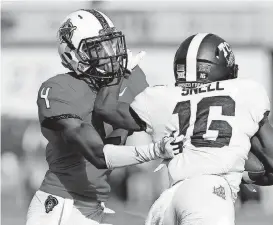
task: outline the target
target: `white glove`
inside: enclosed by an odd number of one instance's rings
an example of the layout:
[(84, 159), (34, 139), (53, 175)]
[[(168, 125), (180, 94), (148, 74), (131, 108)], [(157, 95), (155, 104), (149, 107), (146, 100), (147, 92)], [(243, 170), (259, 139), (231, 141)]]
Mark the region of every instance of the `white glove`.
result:
[(183, 145), (185, 140), (185, 136), (184, 135), (180, 135), (178, 136), (177, 136), (171, 145), (175, 146), (174, 147), (173, 152), (174, 152), (174, 156), (175, 155), (182, 153), (183, 149)]
[(183, 135), (182, 135), (175, 137), (174, 133), (169, 137), (165, 136), (161, 141), (160, 144), (161, 148), (160, 148), (162, 153), (162, 151), (166, 154), (162, 156), (173, 156), (169, 158), (165, 157), (160, 157), (165, 159), (158, 165), (158, 167), (153, 171), (156, 172), (160, 170), (166, 165), (169, 163), (170, 159), (174, 157), (176, 155), (182, 153), (184, 140), (185, 140), (185, 136)]
[(127, 68), (128, 72), (131, 73), (134, 68), (139, 64), (142, 59), (146, 54), (146, 52), (144, 51), (140, 51), (137, 55), (133, 56), (132, 50), (131, 52), (128, 48), (127, 50), (128, 59)]
[(159, 142), (154, 145), (157, 145), (159, 150), (157, 156), (164, 159), (168, 159), (172, 158), (176, 155), (182, 152), (182, 149), (184, 137), (183, 135), (177, 137), (169, 136), (171, 137), (166, 136), (162, 138)]
[(174, 148), (171, 144), (175, 139), (173, 137), (169, 137), (165, 136), (159, 142), (155, 143), (156, 153), (157, 156), (164, 159), (169, 159), (174, 157)]

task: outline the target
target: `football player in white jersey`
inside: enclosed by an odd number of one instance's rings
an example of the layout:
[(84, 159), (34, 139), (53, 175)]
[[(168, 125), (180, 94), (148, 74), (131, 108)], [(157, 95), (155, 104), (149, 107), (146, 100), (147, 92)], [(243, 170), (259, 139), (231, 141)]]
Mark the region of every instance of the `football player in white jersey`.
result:
[(159, 86), (149, 87), (139, 94), (130, 105), (118, 102), (119, 85), (102, 88), (97, 95), (94, 109), (109, 123), (125, 129), (137, 131), (144, 130), (151, 135), (155, 142), (164, 136), (175, 132), (184, 136), (184, 144), (180, 154), (176, 155), (173, 159), (166, 162), (172, 187), (164, 192), (151, 208), (147, 219), (146, 224), (196, 224), (209, 225), (213, 224), (230, 225), (234, 224), (234, 204), (241, 181), (245, 163), (251, 146), (251, 137), (255, 142), (255, 147), (263, 154), (267, 169), (266, 175), (255, 182), (259, 185), (272, 185), (273, 159), (273, 129), (267, 120), (270, 109), (270, 104), (267, 94), (263, 87), (254, 81), (237, 78), (238, 67), (235, 63), (235, 57), (229, 44), (217, 35), (206, 33), (199, 33), (188, 38), (179, 46), (174, 59), (174, 72), (176, 80), (176, 86)]

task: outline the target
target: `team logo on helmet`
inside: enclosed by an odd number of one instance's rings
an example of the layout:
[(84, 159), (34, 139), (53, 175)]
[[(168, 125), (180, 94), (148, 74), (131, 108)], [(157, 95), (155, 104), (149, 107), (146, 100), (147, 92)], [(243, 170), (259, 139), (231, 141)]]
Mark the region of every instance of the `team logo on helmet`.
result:
[(59, 37), (60, 43), (64, 43), (63, 37), (64, 37), (69, 41), (71, 41), (71, 39), (73, 35), (74, 30), (75, 30), (78, 28), (72, 24), (71, 19), (68, 19), (60, 28), (58, 34), (59, 32)]
[(45, 206), (46, 213), (48, 213), (53, 210), (54, 207), (58, 204), (58, 200), (54, 197), (51, 195), (49, 195), (44, 204)]
[[(234, 65), (235, 61), (234, 53), (233, 52), (231, 48), (227, 42), (223, 42), (219, 44), (217, 48), (218, 48), (220, 52), (223, 52), (225, 58), (227, 63), (227, 67), (230, 67)], [(215, 57), (219, 58), (218, 56)]]

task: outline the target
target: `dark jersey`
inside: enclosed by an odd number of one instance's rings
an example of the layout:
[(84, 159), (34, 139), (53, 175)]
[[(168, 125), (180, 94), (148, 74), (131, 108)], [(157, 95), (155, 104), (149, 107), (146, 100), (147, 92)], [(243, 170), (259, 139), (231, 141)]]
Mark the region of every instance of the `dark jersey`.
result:
[[(123, 79), (123, 83), (122, 83), (119, 95), (119, 101), (131, 104), (136, 96), (143, 91), (149, 86), (146, 80), (146, 76), (142, 70), (138, 65), (133, 71), (131, 75), (130, 75), (128, 79)], [(104, 123), (105, 130), (107, 136), (112, 130), (112, 126), (111, 126), (108, 124)]]
[[(107, 181), (111, 171), (107, 170), (99, 170), (83, 157), (78, 150), (64, 143), (59, 132), (48, 128), (54, 126), (54, 121), (65, 118), (74, 118), (83, 120), (83, 121), (92, 123), (102, 138), (103, 138), (112, 131), (112, 127), (104, 123), (97, 115), (93, 113), (93, 107), (96, 95), (91, 89), (85, 81), (78, 79), (71, 74), (62, 74), (51, 78), (42, 84), (39, 90), (37, 102), (38, 108), (39, 120), (41, 124), (42, 132), (49, 142), (46, 149), (46, 157), (49, 167), (40, 189), (43, 191), (66, 198), (73, 198), (86, 200), (93, 199), (100, 201), (105, 201), (108, 197), (110, 191), (110, 187)], [(128, 79), (124, 79), (121, 90), (125, 90), (120, 96), (120, 101), (131, 103), (136, 95), (142, 91), (148, 86), (145, 75), (141, 69), (137, 67)]]
[(146, 80), (146, 76), (143, 72), (141, 68), (138, 66), (137, 66), (132, 73), (132, 74), (128, 79), (124, 79), (122, 84), (121, 89), (119, 96), (119, 101), (129, 103), (129, 104), (132, 103), (132, 102), (137, 95), (143, 91), (149, 86)]
[[(92, 118), (93, 107), (96, 95), (91, 89), (85, 81), (78, 79), (71, 74), (62, 74), (51, 78), (42, 84), (38, 94), (37, 102), (40, 124), (41, 122), (42, 132), (49, 142), (46, 149), (46, 157), (49, 167), (40, 189), (46, 192), (63, 197), (68, 198), (85, 199), (83, 200), (94, 199), (100, 201), (105, 201), (110, 191), (110, 187), (107, 181), (110, 171), (106, 170), (99, 170), (83, 157), (77, 149), (70, 145), (65, 144), (63, 140), (60, 136), (60, 132), (46, 128), (54, 126), (54, 121), (65, 118), (73, 118), (80, 119), (86, 122), (93, 123)], [(96, 123), (95, 126), (103, 138), (104, 130), (100, 123)]]

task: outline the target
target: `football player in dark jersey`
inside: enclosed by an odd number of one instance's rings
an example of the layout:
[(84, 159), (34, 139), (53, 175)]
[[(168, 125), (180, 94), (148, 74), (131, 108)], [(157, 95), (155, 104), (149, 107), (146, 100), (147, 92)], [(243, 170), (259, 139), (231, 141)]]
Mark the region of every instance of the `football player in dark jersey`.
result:
[(119, 217), (119, 224), (126, 224), (133, 219), (143, 223), (143, 218), (122, 212), (115, 212), (106, 208), (104, 204), (108, 199), (110, 188), (108, 181), (108, 177), (113, 168), (131, 165), (155, 159), (159, 157), (166, 158), (173, 157), (173, 145), (170, 145), (172, 138), (164, 138), (158, 143), (134, 147), (130, 146), (118, 146), (126, 141), (128, 131), (121, 129), (116, 129), (107, 136), (104, 125), (100, 117), (93, 112), (93, 107), (97, 92), (102, 86), (106, 86), (115, 78), (121, 78), (127, 73), (138, 73), (139, 77), (129, 76), (122, 85), (127, 89), (121, 96), (123, 102), (131, 102), (141, 90), (135, 90), (132, 81), (136, 78), (142, 91), (147, 85), (146, 79), (140, 68), (132, 69), (136, 64), (131, 67), (128, 59), (124, 34), (117, 30), (109, 18), (101, 12), (94, 10), (79, 10), (70, 14), (63, 22), (58, 32), (59, 53), (63, 64), (70, 72), (54, 76), (43, 83), (39, 89), (37, 101), (40, 125), (42, 133), (49, 142), (46, 148), (46, 158), (49, 168), (39, 189), (33, 198), (28, 211), (27, 220), (27, 225), (42, 224), (62, 224), (71, 225), (80, 224), (85, 225), (97, 224), (104, 220), (114, 225), (113, 218)]

